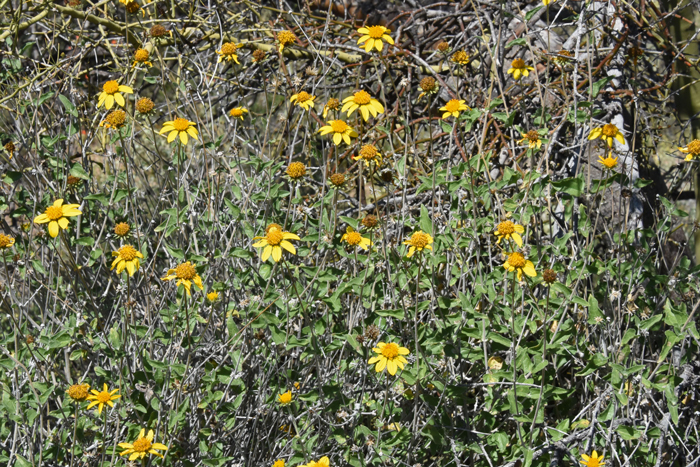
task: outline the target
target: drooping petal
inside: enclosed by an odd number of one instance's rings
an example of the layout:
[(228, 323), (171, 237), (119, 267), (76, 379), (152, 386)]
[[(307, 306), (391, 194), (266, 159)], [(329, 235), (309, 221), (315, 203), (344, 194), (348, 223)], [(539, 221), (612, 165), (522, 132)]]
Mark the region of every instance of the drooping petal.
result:
[(282, 256), (282, 248), (279, 246), (275, 246), (273, 247), (272, 248), (272, 255), (273, 259), (275, 262), (279, 262)]
[(520, 247), (522, 247), (523, 241), (521, 236), (516, 232), (515, 232), (511, 234), (511, 236), (516, 244)]
[(123, 107), (125, 106), (125, 101), (122, 95), (123, 94), (117, 93), (115, 95), (114, 93), (114, 98), (117, 104)]
[(186, 145), (188, 141), (188, 136), (186, 131), (180, 131), (179, 134), (180, 140), (184, 146), (185, 145)]
[(272, 247), (271, 245), (267, 245), (263, 251), (262, 253), (262, 257), (261, 258), (263, 262), (267, 261), (270, 256), (272, 253)]
[(107, 96), (105, 99), (105, 108), (108, 110), (112, 108), (114, 104), (114, 97), (111, 95), (107, 95)]
[(34, 223), (41, 224), (50, 222), (50, 220), (46, 214), (40, 214), (39, 216), (35, 217), (34, 222)]
[(59, 224), (55, 221), (50, 221), (48, 227), (48, 231), (50, 235), (50, 236), (54, 238), (58, 236), (59, 232)]
[(339, 133), (335, 133), (333, 137), (333, 141), (335, 145), (339, 145), (343, 138), (343, 136)]
[(381, 355), (380, 359), (376, 365), (375, 370), (376, 372), (380, 372), (384, 370), (385, 369), (387, 365), (387, 361), (386, 357), (382, 356)]
[(168, 136), (167, 138), (167, 142), (170, 143), (174, 141), (178, 134), (178, 132), (177, 130), (173, 130)]
[(288, 241), (284, 240), (280, 242), (280, 246), (292, 254), (296, 255), (296, 250), (293, 244)]
[(387, 362), (387, 369), (390, 375), (391, 374), (393, 376), (395, 375), (397, 371), (397, 367), (396, 362), (392, 359), (388, 359)]
[(57, 220), (57, 222), (58, 224), (61, 229), (67, 229), (69, 224), (68, 218), (62, 217)]

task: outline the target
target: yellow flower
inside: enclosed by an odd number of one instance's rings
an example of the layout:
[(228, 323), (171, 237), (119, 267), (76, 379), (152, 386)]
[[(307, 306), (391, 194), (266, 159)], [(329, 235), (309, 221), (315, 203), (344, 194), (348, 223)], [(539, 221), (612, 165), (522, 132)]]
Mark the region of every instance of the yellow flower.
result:
[(264, 237), (254, 237), (254, 240), (261, 240), (258, 242), (253, 244), (252, 246), (258, 248), (264, 247), (262, 254), (262, 261), (267, 261), (271, 255), (275, 262), (279, 262), (282, 256), (282, 250), (283, 248), (292, 254), (296, 254), (296, 250), (292, 243), (287, 240), (300, 240), (300, 238), (295, 234), (283, 231), (275, 226), (269, 229)]
[(232, 60), (239, 64), (241, 63), (238, 61), (237, 52), (237, 48), (238, 48), (236, 44), (232, 42), (227, 42), (222, 45), (221, 50), (215, 52), (219, 55), (217, 63), (219, 63), (224, 60), (230, 61)]
[(618, 162), (618, 158), (614, 158), (612, 157), (612, 153), (611, 153), (605, 158), (599, 155), (599, 162), (608, 169), (612, 170), (616, 167)]
[(364, 48), (366, 52), (371, 52), (373, 48), (380, 52), (383, 50), (383, 41), (393, 45), (394, 43), (393, 39), (387, 34), (392, 31), (380, 25), (375, 26), (361, 27), (356, 31), (362, 35), (356, 44), (359, 44), (365, 43)]
[(542, 0), (542, 2), (544, 6), (548, 6), (551, 3), (557, 1), (555, 0)]
[(175, 138), (179, 136), (181, 143), (186, 145), (188, 142), (188, 135), (192, 137), (196, 140), (198, 140), (197, 136), (198, 134), (197, 130), (194, 126), (196, 123), (183, 118), (176, 118), (172, 121), (166, 121), (159, 133), (161, 135), (167, 132), (170, 132), (167, 138), (167, 142), (170, 143), (175, 140)]
[(189, 261), (179, 264), (175, 269), (168, 269), (166, 277), (162, 278), (163, 281), (169, 281), (174, 279), (178, 279), (176, 286), (178, 287), (182, 284), (185, 288), (188, 295), (190, 295), (190, 289), (193, 282), (200, 290), (203, 290), (203, 285), (201, 277), (197, 273), (194, 265)]
[(534, 277), (537, 275), (533, 263), (525, 258), (520, 252), (511, 252), (503, 266), (509, 272), (516, 271), (518, 282), (522, 279), (523, 272), (530, 277)]
[(457, 118), (459, 117), (461, 111), (471, 110), (466, 104), (464, 100), (451, 99), (451, 100), (447, 102), (445, 106), (439, 109), (440, 110), (445, 112), (441, 118), (445, 119), (451, 116)]
[(154, 435), (154, 431), (150, 429), (147, 436), (145, 433), (145, 429), (142, 428), (137, 438), (133, 443), (119, 443), (118, 447), (125, 449), (124, 451), (120, 453), (120, 456), (124, 456), (130, 454), (129, 461), (133, 461), (140, 458), (143, 459), (148, 454), (152, 454), (163, 458), (163, 455), (157, 451), (160, 450), (168, 450), (167, 446), (160, 443), (153, 443)]
[(616, 125), (612, 124), (605, 124), (604, 126), (592, 129), (588, 137), (588, 140), (592, 140), (600, 138), (604, 140), (611, 149), (613, 146), (613, 139), (617, 140), (621, 144), (625, 145), (625, 138)]
[(282, 405), (287, 405), (292, 402), (293, 397), (290, 389), (286, 392), (278, 395), (278, 402)]
[(500, 370), (503, 366), (503, 358), (498, 356), (491, 356), (488, 360), (488, 367), (491, 369)]
[(12, 247), (15, 243), (15, 239), (11, 236), (6, 235), (4, 234), (0, 234), (0, 249), (8, 249)]
[(358, 108), (366, 122), (369, 118), (370, 112), (374, 118), (379, 114), (384, 112), (385, 109), (379, 101), (371, 97), (370, 94), (363, 90), (360, 90), (342, 101), (343, 105), (341, 112), (346, 112), (349, 118)]
[(307, 111), (315, 105), (314, 101), (316, 97), (311, 95), (304, 91), (300, 91), (300, 92), (294, 95), (290, 98), (290, 102), (291, 102)]
[(526, 140), (528, 143), (528, 147), (531, 149), (540, 149), (542, 145), (542, 141), (540, 138), (539, 134), (536, 130), (532, 130), (525, 133), (521, 133), (522, 139), (518, 141), (518, 144), (523, 144)]
[(152, 63), (149, 60), (150, 56), (149, 52), (145, 49), (139, 47), (134, 54), (134, 61), (132, 66), (143, 65), (147, 65), (148, 67), (152, 67)]
[(81, 402), (87, 399), (89, 395), (89, 391), (90, 387), (89, 384), (75, 384), (70, 386), (66, 392), (70, 398), (77, 402)]
[(402, 370), (404, 369), (404, 365), (409, 362), (403, 357), (411, 352), (405, 347), (400, 347), (399, 344), (379, 342), (373, 350), (377, 355), (369, 359), (368, 364), (372, 365), (376, 363), (375, 370), (377, 372), (381, 372), (386, 368), (387, 370), (392, 376), (396, 374), (398, 367)]
[(325, 104), (322, 115), (324, 119), (327, 117), (328, 112), (332, 110), (333, 111), (338, 110), (339, 107), (340, 109), (340, 102), (338, 99), (334, 98), (330, 98), (326, 104)]
[(240, 118), (243, 122), (244, 118), (244, 114), (249, 113), (249, 112), (246, 108), (240, 107), (234, 107), (236, 108), (232, 108), (229, 112), (229, 116), (233, 118)]
[(294, 33), (287, 31), (282, 31), (278, 34), (277, 39), (279, 43), (279, 51), (283, 53), (284, 47), (285, 47), (294, 43), (297, 39)]
[(699, 156), (700, 156), (700, 140), (695, 139), (689, 143), (686, 147), (678, 147), (679, 151), (687, 155), (684, 161), (691, 161)]
[(526, 77), (529, 75), (529, 71), (533, 71), (535, 69), (531, 66), (527, 66), (523, 59), (519, 58), (512, 61), (511, 68), (507, 72), (508, 74), (512, 74), (515, 80), (519, 80), (522, 76)]
[(520, 225), (516, 224), (509, 220), (507, 220), (498, 224), (497, 228), (494, 234), (498, 237), (497, 242), (498, 244), (502, 239), (509, 240), (513, 240), (521, 248), (523, 243), (521, 235), (520, 234), (524, 233), (524, 227)]
[(100, 416), (105, 404), (111, 407), (114, 407), (113, 401), (121, 397), (121, 395), (115, 395), (115, 393), (119, 391), (119, 389), (115, 389), (110, 392), (106, 383), (104, 383), (103, 387), (103, 391), (100, 392), (95, 389), (91, 390), (91, 395), (87, 396), (87, 400), (91, 400), (92, 401), (87, 407), (88, 410), (94, 406), (98, 405), (97, 406), (98, 414), (99, 412)]
[(57, 199), (54, 204), (46, 209), (45, 213), (38, 216), (34, 219), (34, 223), (41, 224), (48, 223), (48, 231), (50, 236), (54, 238), (58, 236), (59, 232), (59, 229), (67, 229), (69, 223), (67, 217), (77, 216), (83, 214), (79, 209), (78, 211), (79, 204), (69, 204), (63, 205), (63, 199)]
[(138, 100), (135, 105), (136, 110), (141, 114), (149, 114), (153, 111), (155, 106), (153, 102), (150, 98), (144, 97)]
[(413, 234), (409, 240), (403, 242), (403, 244), (410, 246), (407, 256), (410, 258), (417, 251), (421, 251), (426, 248), (432, 250), (433, 237), (428, 234), (421, 231), (418, 231)]
[(215, 291), (213, 291), (206, 294), (206, 297), (208, 301), (214, 303), (212, 302), (218, 301), (219, 297), (219, 293)]
[(586, 455), (587, 454), (582, 454), (582, 458), (583, 460), (579, 462), (589, 467), (598, 467), (606, 463), (602, 461), (605, 456), (598, 456), (597, 451), (594, 450), (590, 456)]
[(348, 226), (345, 234), (341, 237), (341, 242), (344, 241), (351, 246), (358, 246), (366, 251), (373, 244), (369, 238), (362, 237), (360, 233), (354, 230), (352, 227)]
[(135, 2), (135, 0), (119, 0), (119, 2), (125, 5), (129, 5), (131, 3)]
[(127, 271), (129, 276), (133, 276), (135, 271), (137, 271), (140, 267), (139, 258), (144, 258), (143, 254), (130, 245), (124, 245), (117, 251), (112, 251), (112, 256), (116, 256), (113, 262), (110, 270), (117, 268), (117, 274), (120, 274), (125, 268)]
[(114, 228), (114, 234), (119, 237), (123, 238), (129, 235), (131, 229), (130, 228), (129, 224), (125, 222), (121, 222), (117, 224), (116, 224)]
[(285, 461), (281, 459), (277, 459), (279, 460), (275, 461), (272, 467), (285, 467)]
[(109, 113), (105, 118), (98, 126), (118, 130), (124, 126), (126, 122), (126, 114), (122, 109), (118, 109)]
[(115, 102), (119, 105), (123, 107), (125, 106), (125, 99), (121, 93), (128, 94), (133, 94), (133, 88), (123, 85), (119, 85), (118, 81), (110, 80), (103, 85), (103, 90), (98, 97), (98, 108), (104, 104), (105, 108), (109, 110), (112, 108)]
[(307, 464), (298, 466), (301, 467), (329, 467), (330, 465), (329, 457), (325, 456), (323, 457), (317, 461), (312, 461)]
[(362, 146), (360, 150), (358, 155), (351, 158), (354, 160), (363, 160), (367, 163), (374, 162), (380, 165), (382, 161), (382, 157), (377, 148), (372, 144), (367, 144)]
[(339, 145), (343, 141), (350, 146), (351, 142), (351, 137), (357, 137), (358, 133), (354, 130), (342, 120), (332, 120), (327, 122), (329, 124), (320, 128), (319, 131), (322, 135), (333, 133), (333, 141), (335, 145)]
[(451, 58), (451, 61), (459, 65), (463, 65), (463, 66), (468, 64), (470, 60), (470, 56), (463, 50), (459, 50), (455, 52)]
[(291, 163), (286, 169), (286, 173), (291, 179), (296, 180), (300, 179), (306, 175), (306, 165), (301, 162), (296, 161)]

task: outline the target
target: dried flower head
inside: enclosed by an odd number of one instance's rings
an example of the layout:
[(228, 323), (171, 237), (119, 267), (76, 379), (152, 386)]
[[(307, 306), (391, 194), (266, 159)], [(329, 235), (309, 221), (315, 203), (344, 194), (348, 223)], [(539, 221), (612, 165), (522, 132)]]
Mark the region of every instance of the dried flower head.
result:
[(133, 66), (141, 65), (145, 65), (151, 68), (152, 64), (149, 60), (150, 56), (149, 52), (145, 49), (139, 47), (134, 54), (134, 59)]
[(256, 63), (261, 61), (266, 57), (266, 53), (263, 50), (257, 49), (252, 54), (254, 62), (256, 62)]
[(89, 395), (89, 391), (90, 387), (89, 384), (75, 384), (70, 386), (66, 392), (70, 398), (77, 402), (81, 402), (86, 400)]
[(116, 224), (114, 228), (114, 234), (118, 237), (123, 238), (127, 236), (130, 232), (130, 227), (128, 223), (124, 222), (119, 222), (121, 223)]
[(470, 60), (470, 55), (468, 54), (463, 50), (458, 50), (452, 55), (451, 60), (452, 62), (463, 66), (468, 64)]
[(109, 129), (114, 129), (118, 130), (124, 126), (126, 122), (126, 114), (122, 109), (117, 109), (117, 110), (110, 112), (100, 124), (99, 126), (102, 126)]
[(545, 284), (545, 285), (549, 285), (557, 281), (557, 274), (554, 270), (550, 269), (545, 269), (542, 274), (543, 280)]
[(437, 50), (442, 53), (447, 53), (450, 51), (450, 47), (449, 43), (445, 41), (442, 41), (437, 44)]
[(135, 106), (136, 110), (141, 114), (147, 114), (151, 113), (154, 109), (154, 102), (150, 98), (144, 97), (137, 100)]
[(152, 26), (149, 32), (149, 35), (153, 38), (158, 39), (162, 38), (167, 35), (169, 31), (162, 25), (161, 24), (157, 24)]
[(340, 107), (340, 102), (338, 99), (334, 98), (330, 98), (326, 104), (325, 104), (323, 112), (323, 116), (324, 120), (326, 118), (329, 111), (335, 111), (339, 109)]
[(364, 227), (368, 229), (372, 229), (376, 227), (378, 224), (378, 220), (376, 216), (372, 215), (368, 215), (363, 218), (363, 219), (361, 223)]
[(12, 141), (8, 141), (3, 147), (9, 154), (9, 158), (12, 158), (16, 149), (14, 144)]
[(345, 182), (345, 175), (341, 173), (335, 173), (330, 176), (330, 183), (336, 187), (341, 187)]
[(130, 14), (134, 14), (140, 11), (142, 11), (142, 14), (144, 14), (140, 6), (136, 1), (130, 1), (130, 2), (126, 4), (125, 8), (128, 13)]

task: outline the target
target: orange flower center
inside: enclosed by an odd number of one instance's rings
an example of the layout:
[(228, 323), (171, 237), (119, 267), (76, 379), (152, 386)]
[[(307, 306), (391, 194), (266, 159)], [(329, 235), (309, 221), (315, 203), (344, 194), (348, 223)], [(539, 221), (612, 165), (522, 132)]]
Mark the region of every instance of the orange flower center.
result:
[(122, 110), (116, 110), (107, 115), (105, 119), (108, 125), (114, 128), (119, 128), (125, 124), (126, 118), (126, 113)]
[(330, 99), (329, 99), (326, 105), (326, 109), (327, 108), (330, 110), (334, 110), (338, 109), (340, 105), (340, 101), (338, 99), (332, 98)]
[(522, 268), (525, 266), (526, 262), (525, 258), (521, 253), (517, 252), (514, 252), (509, 255), (508, 262), (512, 267), (517, 268)]
[(619, 131), (615, 124), (607, 124), (603, 126), (602, 131), (603, 135), (607, 137), (615, 137)]
[(360, 91), (355, 93), (353, 99), (354, 102), (359, 105), (366, 105), (370, 103), (371, 99), (371, 98), (370, 94), (363, 90)]
[(383, 36), (385, 32), (385, 28), (381, 26), (371, 26), (367, 28), (369, 32), (368, 35), (373, 39), (381, 39)]
[(173, 128), (178, 131), (186, 131), (190, 126), (190, 122), (186, 119), (180, 118), (176, 118), (173, 122)]
[(399, 354), (399, 346), (395, 343), (388, 343), (381, 351), (382, 355), (388, 359), (392, 359), (396, 358)]
[(306, 92), (304, 91), (302, 91), (297, 94), (297, 102), (300, 104), (312, 99), (312, 96)]
[(526, 137), (529, 141), (535, 142), (539, 141), (539, 133), (535, 130), (529, 130), (531, 131), (527, 132)]
[(111, 397), (108, 391), (103, 391), (101, 392), (95, 396), (97, 401), (100, 403), (106, 403), (111, 400)]
[(111, 80), (112, 81), (107, 81), (103, 86), (103, 91), (107, 94), (112, 95), (118, 92), (119, 88), (119, 85), (117, 81)]
[(460, 103), (457, 99), (452, 99), (445, 105), (445, 109), (449, 112), (458, 112), (460, 109)]
[(143, 437), (144, 438), (138, 438), (133, 444), (133, 450), (136, 452), (148, 452), (151, 448), (152, 444), (147, 438)]
[(266, 238), (268, 244), (274, 246), (278, 246), (281, 242), (283, 239), (283, 234), (280, 230), (276, 229), (272, 229), (267, 233)]
[(510, 221), (505, 221), (500, 223), (499, 222), (497, 229), (500, 235), (509, 235), (515, 232), (514, 222)]
[(154, 106), (154, 104), (152, 100), (148, 98), (140, 98), (136, 103), (136, 108), (139, 113), (147, 113), (153, 110)]
[(334, 173), (336, 174), (331, 175), (330, 180), (333, 185), (338, 186), (342, 185), (345, 181), (345, 177), (344, 174), (338, 173)]
[(196, 270), (194, 266), (188, 261), (177, 266), (175, 270), (176, 278), (184, 280), (189, 280), (193, 279), (196, 275)]
[(436, 89), (436, 82), (434, 78), (430, 77), (425, 77), (420, 81), (420, 85), (421, 89), (425, 92), (430, 92)]
[(516, 59), (512, 61), (512, 68), (517, 69), (523, 69), (527, 66), (526, 65), (523, 59), (519, 58)]
[(143, 49), (138, 49), (135, 53), (134, 57), (137, 62), (145, 62), (149, 60), (149, 53), (147, 50)]
[(360, 244), (362, 240), (361, 234), (355, 231), (354, 231), (346, 234), (346, 240), (348, 244), (354, 246)]
[(700, 140), (695, 140), (691, 141), (688, 145), (687, 148), (690, 154), (694, 156), (696, 156), (700, 155)]
[(125, 245), (119, 249), (119, 255), (122, 259), (126, 261), (131, 261), (135, 259), (133, 258), (136, 258), (137, 251), (133, 246), (129, 245)]
[(230, 112), (230, 116), (235, 118), (240, 117), (243, 115), (243, 111), (239, 108), (232, 108)]
[(428, 235), (422, 232), (417, 232), (412, 235), (410, 240), (410, 244), (415, 247), (419, 249), (423, 249), (428, 243), (429, 239)]
[(53, 221), (55, 221), (63, 217), (63, 212), (62, 207), (52, 206), (51, 206), (46, 209), (45, 213), (48, 218)]
[(337, 133), (342, 133), (346, 132), (349, 128), (349, 127), (344, 121), (340, 120), (336, 120), (332, 122), (331, 121), (330, 125), (334, 132)]
[(359, 154), (362, 159), (370, 161), (376, 158), (378, 151), (377, 149), (374, 145), (368, 144), (362, 147)]
[(268, 234), (271, 230), (276, 229), (280, 231), (282, 231), (282, 226), (276, 223), (270, 223), (266, 228), (266, 234)]
[(129, 233), (130, 229), (129, 224), (125, 223), (126, 222), (123, 222), (119, 223), (115, 226), (114, 231), (115, 235), (122, 237), (127, 235)]
[(236, 44), (231, 42), (227, 42), (222, 45), (221, 52), (224, 55), (236, 55), (237, 48)]
[(469, 62), (469, 56), (465, 51), (461, 50), (456, 52), (455, 52), (452, 59), (455, 63), (461, 64), (465, 64)]

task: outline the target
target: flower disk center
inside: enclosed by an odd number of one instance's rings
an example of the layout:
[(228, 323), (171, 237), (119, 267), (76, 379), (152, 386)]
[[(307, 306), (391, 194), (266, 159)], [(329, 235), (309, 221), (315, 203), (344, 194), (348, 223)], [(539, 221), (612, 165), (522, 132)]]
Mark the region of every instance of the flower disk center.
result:
[(459, 111), (460, 105), (459, 101), (454, 99), (452, 99), (445, 105), (445, 109), (449, 112), (455, 112)]
[(281, 231), (276, 229), (272, 229), (266, 234), (266, 239), (269, 245), (276, 246), (280, 244), (283, 239), (283, 235)]
[(522, 69), (526, 67), (524, 60), (520, 58), (516, 58), (512, 63), (512, 68), (517, 69)]
[(48, 218), (53, 221), (55, 221), (63, 217), (63, 211), (61, 207), (53, 206), (51, 206), (46, 209), (45, 213)]
[(515, 228), (513, 222), (511, 221), (505, 221), (500, 223), (499, 223), (497, 228), (498, 230), (501, 235), (507, 235), (511, 234), (515, 232)]
[(539, 140), (539, 133), (535, 130), (531, 130), (526, 134), (526, 138), (531, 141), (535, 141), (535, 142)]
[(2, 234), (0, 234), (0, 248), (6, 248), (14, 243), (12, 237)]
[(240, 117), (243, 115), (243, 111), (241, 109), (237, 108), (233, 108), (230, 112), (230, 116), (236, 118), (236, 117)]
[(133, 450), (136, 452), (149, 452), (147, 451), (151, 449), (152, 444), (148, 439), (144, 437), (145, 438), (140, 438), (136, 440), (133, 444)]
[(696, 156), (700, 155), (700, 140), (697, 140), (697, 139), (690, 142), (687, 147), (690, 154), (694, 156)]
[(525, 266), (526, 262), (525, 258), (521, 253), (516, 252), (512, 253), (511, 253), (508, 259), (508, 262), (512, 267), (517, 268), (522, 268)]
[(114, 231), (115, 235), (122, 237), (128, 234), (130, 230), (129, 224), (124, 222), (120, 222), (122, 223), (119, 223), (115, 226)]
[(412, 236), (410, 241), (411, 245), (419, 249), (421, 249), (425, 247), (428, 243), (428, 237), (425, 233), (421, 232), (417, 232), (412, 235)]
[(118, 128), (124, 125), (126, 120), (126, 116), (124, 111), (120, 110), (116, 110), (107, 115), (106, 120), (111, 127)]
[(190, 125), (188, 120), (186, 119), (180, 118), (176, 118), (173, 122), (173, 128), (178, 131), (186, 131), (189, 127)]
[(137, 62), (145, 62), (149, 60), (149, 53), (147, 50), (143, 49), (138, 49), (135, 53), (134, 57)]
[(378, 152), (377, 148), (374, 145), (368, 144), (362, 147), (359, 154), (362, 159), (367, 160), (372, 160), (377, 156)]
[(304, 91), (302, 91), (297, 94), (297, 102), (299, 103), (303, 103), (311, 99), (313, 97)]
[(237, 50), (237, 46), (233, 43), (231, 42), (230, 42), (222, 44), (221, 53), (224, 55), (235, 55)]
[(346, 240), (348, 244), (354, 246), (360, 244), (362, 238), (359, 232), (351, 232), (346, 234), (347, 235)]
[(132, 261), (135, 257), (136, 259), (137, 251), (133, 246), (129, 245), (125, 245), (119, 249), (119, 254), (122, 259), (126, 261)]
[(383, 356), (387, 358), (387, 359), (391, 359), (396, 358), (399, 354), (399, 346), (394, 343), (390, 343), (385, 346), (384, 347), (381, 352)]
[(348, 130), (348, 126), (344, 121), (340, 120), (336, 120), (331, 123), (331, 127), (335, 133), (343, 133)]
[(356, 104), (361, 105), (365, 105), (370, 103), (371, 99), (371, 98), (370, 94), (363, 90), (360, 91), (355, 93), (353, 99)]
[(370, 30), (368, 35), (373, 39), (380, 39), (384, 35), (385, 29), (381, 26), (371, 26), (366, 29)]
[(106, 93), (111, 95), (117, 93), (119, 89), (119, 85), (117, 81), (111, 80), (112, 81), (107, 81), (103, 86), (103, 91)]
[(615, 136), (618, 132), (618, 128), (613, 124), (607, 124), (603, 126), (602, 133), (607, 137), (615, 137)]
[(196, 274), (196, 270), (190, 262), (186, 262), (177, 266), (175, 270), (176, 277), (179, 279), (190, 280), (194, 278)]
[(101, 392), (95, 396), (98, 402), (103, 404), (108, 402), (111, 401), (111, 397), (108, 391), (103, 391)]

